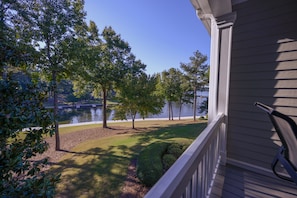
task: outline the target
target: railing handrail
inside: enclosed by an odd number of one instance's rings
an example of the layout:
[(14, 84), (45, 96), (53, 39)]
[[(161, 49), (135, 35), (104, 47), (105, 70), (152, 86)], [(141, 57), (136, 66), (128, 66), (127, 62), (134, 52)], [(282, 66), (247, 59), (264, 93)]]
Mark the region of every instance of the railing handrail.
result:
[(203, 131), (186, 150), (171, 167), (160, 179), (152, 188), (146, 195), (145, 198), (158, 198), (180, 197), (184, 191), (196, 169), (197, 165), (203, 156), (204, 152), (207, 148), (213, 138), (217, 134), (220, 127), (224, 120), (224, 114), (218, 114), (217, 116)]

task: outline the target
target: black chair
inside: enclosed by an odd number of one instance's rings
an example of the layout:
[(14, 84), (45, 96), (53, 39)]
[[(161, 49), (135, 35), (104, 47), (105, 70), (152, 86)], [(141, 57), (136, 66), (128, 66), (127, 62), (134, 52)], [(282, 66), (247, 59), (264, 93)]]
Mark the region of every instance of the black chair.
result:
[[(271, 121), (279, 137), (282, 144), (271, 165), (273, 170), (274, 174), (280, 178), (297, 183), (297, 126), (295, 122), (289, 117), (277, 111), (270, 107), (259, 102), (256, 102), (255, 105), (256, 106), (263, 110), (268, 114)], [(290, 177), (280, 173), (276, 169), (276, 167), (279, 162), (286, 170)]]

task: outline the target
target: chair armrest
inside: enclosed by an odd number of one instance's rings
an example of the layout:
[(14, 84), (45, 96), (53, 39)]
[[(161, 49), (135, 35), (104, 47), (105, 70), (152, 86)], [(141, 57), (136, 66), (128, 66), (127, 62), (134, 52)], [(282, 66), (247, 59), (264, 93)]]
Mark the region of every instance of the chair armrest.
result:
[(271, 114), (274, 110), (270, 107), (266, 105), (264, 105), (264, 104), (259, 102), (255, 102), (254, 105), (263, 110), (269, 114)]

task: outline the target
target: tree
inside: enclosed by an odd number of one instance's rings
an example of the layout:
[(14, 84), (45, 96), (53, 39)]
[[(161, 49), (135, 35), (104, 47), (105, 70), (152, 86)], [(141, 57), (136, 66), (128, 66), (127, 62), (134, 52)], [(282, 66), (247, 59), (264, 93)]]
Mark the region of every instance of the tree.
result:
[(188, 63), (181, 63), (180, 67), (183, 71), (189, 86), (190, 87), (193, 94), (193, 114), (194, 120), (196, 120), (197, 100), (197, 90), (204, 86), (207, 82), (207, 78), (206, 80), (205, 75), (208, 66), (205, 62), (207, 61), (207, 56), (206, 56), (202, 54), (198, 51), (196, 51), (193, 56), (190, 57), (190, 62)]
[(36, 0), (33, 8), (36, 21), (36, 43), (38, 44), (41, 57), (39, 68), (51, 83), (54, 100), (55, 135), (56, 139), (56, 150), (60, 150), (60, 142), (58, 122), (57, 118), (58, 112), (57, 82), (61, 79), (66, 77), (71, 72), (67, 66), (69, 61), (70, 47), (75, 36), (75, 29), (84, 25), (84, 21), (85, 14), (83, 10), (83, 0)]
[[(207, 99), (202, 102), (199, 108), (199, 113), (204, 113), (208, 114), (208, 96)], [(209, 83), (209, 79), (210, 69), (209, 66), (205, 74), (204, 75), (205, 81), (206, 79), (207, 84)]]
[(72, 82), (73, 82), (74, 96), (84, 99), (89, 99), (93, 97), (98, 97), (97, 91), (99, 90), (99, 86), (94, 83), (94, 79), (92, 79), (92, 72), (94, 72), (92, 66), (96, 65), (101, 60), (100, 57), (101, 51), (100, 47), (101, 39), (99, 36), (99, 31), (96, 25), (93, 21), (90, 21), (89, 27), (87, 24), (82, 25), (79, 29), (76, 30), (78, 37), (73, 40), (72, 48), (70, 56), (73, 61), (69, 62), (70, 68), (73, 68), (73, 72), (71, 76)]
[(23, 0), (16, 0), (12, 1), (1, 1), (0, 6), (0, 106), (0, 178), (0, 191), (1, 197), (53, 197), (54, 193), (54, 187), (58, 180), (58, 176), (50, 175), (40, 169), (47, 164), (47, 159), (32, 162), (31, 158), (37, 154), (42, 153), (49, 147), (43, 138), (46, 135), (53, 135), (54, 131), (52, 125), (52, 114), (45, 109), (42, 103), (46, 95), (45, 85), (36, 83), (40, 81), (36, 78), (32, 79), (32, 68), (38, 59), (38, 55), (34, 43), (35, 30), (36, 26), (34, 16), (32, 9), (35, 5), (35, 1)]
[(36, 58), (36, 51), (32, 44), (32, 38), (34, 26), (33, 20), (31, 15), (29, 11), (33, 3), (30, 1), (24, 1), (17, 0), (13, 1), (1, 1), (0, 4), (0, 78), (6, 79), (9, 72), (15, 69), (20, 69), (22, 66), (24, 71), (28, 68), (23, 68), (33, 63)]
[(182, 95), (182, 91), (181, 87), (182, 81), (182, 74), (179, 70), (174, 68), (171, 68), (167, 71), (163, 71), (161, 75), (161, 87), (160, 85), (163, 94), (165, 98), (168, 103), (168, 110), (169, 120), (173, 120), (173, 107), (172, 109), (173, 102), (178, 102)]
[(123, 78), (125, 74), (128, 70), (128, 66), (125, 62), (125, 58), (130, 54), (130, 48), (129, 44), (121, 39), (110, 26), (104, 29), (102, 34), (105, 42), (101, 45), (102, 55), (102, 63), (100, 68), (101, 70), (99, 79), (103, 95), (103, 127), (107, 127), (107, 122), (106, 109), (107, 105), (106, 101), (107, 97), (107, 91), (111, 88), (112, 84), (117, 82)]
[(73, 84), (71, 80), (67, 79), (63, 79), (65, 80), (61, 80), (58, 84), (58, 89), (57, 91), (59, 95), (59, 100), (63, 103), (71, 102), (72, 103), (76, 102), (80, 99), (74, 95), (73, 86)]
[(129, 58), (131, 56), (129, 44), (123, 40), (121, 38), (111, 27), (105, 27), (101, 35), (99, 33), (95, 23), (91, 21), (89, 27), (89, 35), (86, 39), (82, 39), (85, 46), (85, 52), (81, 54), (82, 58), (81, 58), (83, 69), (80, 73), (78, 78), (79, 78), (81, 83), (88, 85), (94, 89), (93, 93), (97, 93), (101, 91), (103, 100), (103, 128), (107, 128), (107, 95), (108, 91), (112, 89), (124, 76), (130, 69)]
[(54, 133), (52, 114), (44, 108), (42, 102), (45, 98), (46, 94), (44, 84), (21, 83), (13, 80), (8, 77), (8, 80), (0, 80), (0, 136), (0, 184), (0, 193), (2, 197), (53, 197), (56, 183), (58, 182), (59, 176), (51, 175), (40, 170), (47, 164), (47, 159), (32, 162), (31, 158), (37, 154), (41, 154), (48, 148), (48, 144), (42, 139), (46, 135), (53, 135)]
[(117, 96), (119, 103), (116, 109), (116, 114), (115, 119), (127, 119), (127, 116), (132, 118), (132, 129), (136, 128), (134, 124), (137, 113), (139, 113), (144, 119), (149, 113), (153, 114), (157, 114), (161, 112), (164, 105), (163, 99), (155, 93), (156, 87), (157, 82), (155, 76), (148, 76), (144, 73), (139, 76), (135, 76), (130, 78), (125, 78), (126, 83), (117, 91)]
[(180, 94), (177, 96), (179, 97), (178, 101), (179, 107), (179, 118), (180, 120), (182, 108), (183, 104), (187, 104), (192, 103), (192, 95), (190, 93), (191, 87), (190, 89), (188, 82), (187, 84), (187, 79), (185, 75), (183, 74), (181, 74), (180, 81), (181, 79), (180, 86), (181, 91)]
[(199, 113), (204, 113), (208, 114), (208, 96), (207, 99), (202, 102), (199, 108)]
[[(156, 93), (157, 80), (156, 76), (149, 76), (142, 72), (137, 75), (131, 75), (133, 74), (126, 75), (121, 84), (117, 90), (117, 97), (119, 104), (116, 108), (116, 112), (115, 119), (127, 119), (127, 117), (132, 117), (132, 128), (135, 129), (135, 119), (138, 112), (144, 119), (149, 113), (153, 114), (157, 114), (161, 112), (164, 105), (163, 99)], [(141, 64), (140, 62), (135, 64)]]

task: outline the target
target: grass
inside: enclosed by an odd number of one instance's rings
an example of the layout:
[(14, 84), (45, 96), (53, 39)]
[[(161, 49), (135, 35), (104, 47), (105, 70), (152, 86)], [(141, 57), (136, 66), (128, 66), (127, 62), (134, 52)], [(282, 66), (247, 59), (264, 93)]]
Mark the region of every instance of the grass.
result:
[[(193, 123), (193, 121), (189, 119), (187, 120), (175, 120), (171, 121), (165, 120), (150, 120), (136, 121), (135, 123), (135, 127), (138, 128), (151, 128), (148, 130), (151, 130), (153, 128), (163, 127), (167, 127), (172, 125), (181, 124)], [(100, 127), (102, 127), (102, 124), (88, 124), (86, 125), (72, 126), (59, 128), (59, 131), (61, 135), (78, 131), (82, 130), (95, 128)], [(127, 127), (132, 127), (132, 122), (117, 122), (109, 121), (107, 125), (110, 127), (116, 126)]]
[(59, 131), (60, 135), (61, 135), (74, 132), (83, 130), (88, 129), (96, 128), (101, 127), (102, 127), (102, 124), (87, 124), (89, 125), (84, 125), (72, 126), (59, 128)]
[[(144, 121), (136, 122), (137, 133), (131, 134), (124, 134), (87, 141), (80, 144), (67, 154), (53, 167), (53, 171), (57, 173), (61, 173), (61, 182), (57, 187), (57, 191), (60, 196), (75, 197), (119, 197), (124, 180), (126, 176), (127, 168), (132, 159), (138, 156), (142, 148), (154, 142), (163, 141), (193, 141), (205, 127), (207, 123), (197, 123), (189, 120), (185, 121)], [(61, 128), (61, 134), (69, 133), (77, 131), (76, 127), (70, 127), (69, 129), (65, 128)], [(131, 127), (131, 123), (109, 123), (109, 126)], [(84, 127), (98, 127), (98, 125), (93, 126), (85, 125)], [(83, 126), (79, 126), (79, 130), (83, 129)]]
[(120, 135), (115, 138), (111, 137), (103, 138), (99, 140), (93, 140), (85, 142), (76, 147), (72, 152), (67, 155), (54, 167), (57, 171), (62, 173), (62, 181), (58, 186), (58, 190), (61, 194), (65, 194), (69, 197), (116, 197), (120, 194), (119, 184), (121, 184), (125, 178), (127, 168), (133, 155), (133, 147), (139, 142), (137, 137), (127, 137), (130, 135)]

